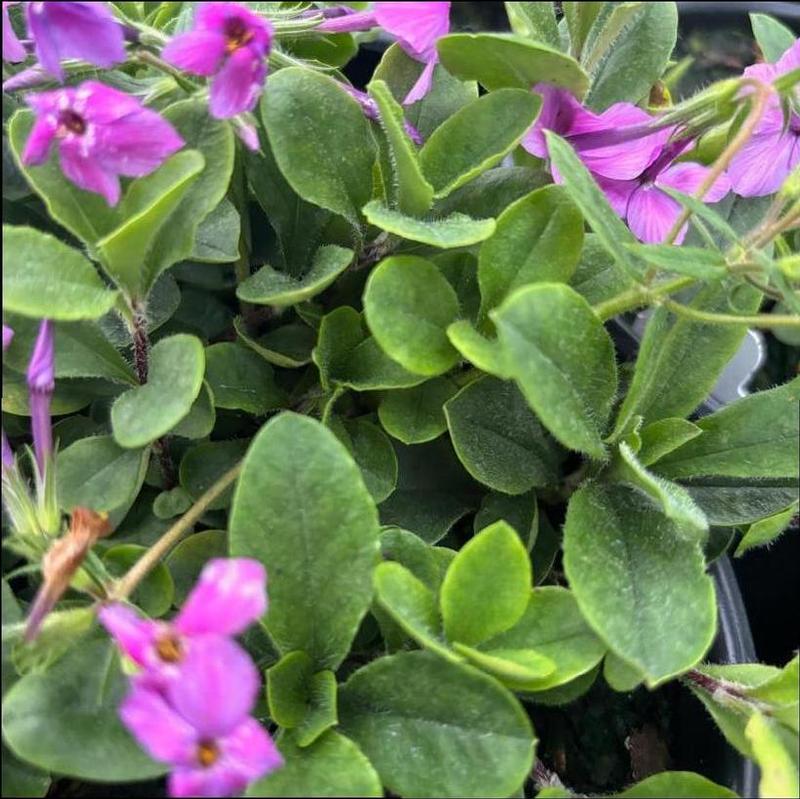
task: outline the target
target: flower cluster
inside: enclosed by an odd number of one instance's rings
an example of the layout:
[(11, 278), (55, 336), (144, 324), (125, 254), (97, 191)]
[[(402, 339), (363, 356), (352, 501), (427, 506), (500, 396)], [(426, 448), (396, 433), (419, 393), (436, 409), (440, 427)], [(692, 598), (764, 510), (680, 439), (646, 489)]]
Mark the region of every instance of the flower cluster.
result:
[(262, 725), (251, 714), (260, 685), (258, 670), (248, 655), (232, 638), (263, 615), (267, 606), (265, 569), (256, 561), (244, 558), (210, 559), (176, 618), (168, 623), (145, 620), (123, 604), (103, 606), (98, 617), (125, 653), (140, 669), (132, 679), (131, 689), (119, 709), (124, 724), (154, 759), (170, 764), (169, 791), (172, 796), (230, 796), (241, 792), (248, 784), (282, 765), (282, 757)]

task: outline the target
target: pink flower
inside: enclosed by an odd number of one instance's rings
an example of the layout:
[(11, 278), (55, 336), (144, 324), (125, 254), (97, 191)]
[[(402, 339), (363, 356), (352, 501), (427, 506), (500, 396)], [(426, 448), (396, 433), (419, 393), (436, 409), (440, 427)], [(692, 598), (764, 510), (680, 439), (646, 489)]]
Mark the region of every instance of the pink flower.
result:
[(126, 654), (143, 669), (143, 678), (150, 686), (163, 688), (182, 674), (184, 661), (199, 642), (206, 638), (221, 640), (226, 636), (239, 634), (265, 613), (267, 607), (266, 586), (266, 572), (258, 561), (245, 558), (223, 558), (210, 560), (203, 569), (198, 582), (174, 620), (169, 623), (145, 620), (124, 605), (109, 605), (102, 608), (99, 614), (100, 620)]
[[(681, 213), (681, 205), (661, 189), (667, 187), (685, 194), (694, 194), (709, 172), (707, 167), (691, 162), (673, 163), (674, 159), (687, 146), (687, 142), (666, 149), (654, 163), (634, 180), (619, 181), (597, 176), (598, 185), (603, 189), (615, 211), (622, 217), (639, 240), (646, 243), (662, 243)], [(730, 180), (723, 174), (714, 183), (703, 199), (707, 202), (718, 202), (730, 191)], [(689, 223), (681, 229), (674, 243), (681, 244), (685, 238)]]
[(215, 797), (236, 795), (242, 792), (248, 784), (282, 765), (284, 761), (265, 729), (250, 715), (259, 687), (259, 674), (249, 657), (231, 641), (204, 636), (194, 641), (181, 666), (181, 679), (171, 682), (165, 695), (142, 682), (134, 680), (132, 689), (120, 707), (120, 715), (124, 724), (153, 758), (173, 767), (167, 784), (172, 797)]
[(366, 30), (377, 25), (397, 39), (400, 46), (411, 58), (425, 65), (419, 78), (404, 99), (403, 104), (409, 105), (420, 100), (430, 91), (434, 69), (438, 61), (437, 40), (449, 32), (449, 22), (450, 2), (375, 2), (372, 12), (349, 14), (326, 20), (316, 30), (333, 33)]
[(46, 464), (52, 453), (52, 430), (50, 410), (51, 402), (55, 387), (54, 360), (54, 345), (53, 324), (51, 320), (43, 320), (40, 324), (39, 331), (27, 371), (27, 380), (29, 391), (29, 403), (35, 456), (40, 476), (44, 476)]
[(162, 55), (166, 61), (193, 74), (204, 76), (214, 76), (210, 94), (210, 112), (216, 118), (228, 118), (253, 109), (261, 93), (267, 69), (264, 59), (269, 53), (273, 32), (270, 23), (239, 4), (230, 2), (206, 2), (199, 5), (193, 31), (176, 36), (164, 49)]
[(2, 4), (2, 14), (3, 36), (2, 42), (3, 60), (13, 63), (24, 61), (27, 56), (25, 49), (16, 34), (11, 24), (9, 16), (8, 7), (12, 5), (17, 5), (17, 2), (4, 2)]
[[(786, 178), (800, 162), (800, 115), (791, 109), (787, 126), (777, 93), (765, 111), (750, 138), (734, 157), (727, 170), (734, 192), (745, 197), (763, 196), (776, 193)], [(744, 70), (744, 76), (770, 83), (780, 76), (800, 67), (800, 39), (791, 46), (775, 64), (756, 64)]]
[[(13, 452), (5, 435), (4, 431), (0, 430), (0, 434), (2, 453), (2, 469), (3, 471), (14, 466), (14, 457)], [(14, 335), (14, 331), (3, 323), (2, 328), (2, 348), (4, 353), (10, 345)]]
[(79, 59), (100, 67), (108, 68), (125, 60), (125, 50), (123, 29), (104, 2), (30, 2), (25, 5), (28, 30), (35, 43), (35, 53), (41, 65), (60, 80), (65, 77), (60, 61), (71, 58)]
[(169, 156), (181, 148), (184, 142), (172, 126), (157, 113), (143, 107), (137, 99), (95, 81), (87, 81), (77, 87), (27, 95), (26, 101), (33, 109), (37, 117), (22, 156), (23, 163), (29, 165), (41, 164), (47, 159), (53, 140), (57, 142), (61, 167), (66, 177), (80, 188), (103, 195), (110, 206), (116, 205), (120, 197), (119, 176), (139, 177), (151, 173)]
[[(550, 130), (567, 139), (588, 169), (596, 175), (617, 180), (629, 180), (638, 176), (656, 159), (670, 135), (671, 130), (661, 130), (645, 135), (636, 135), (638, 130), (652, 122), (652, 118), (643, 110), (629, 103), (616, 103), (599, 115), (585, 108), (568, 91), (545, 84), (537, 84), (533, 90), (542, 96), (543, 102), (539, 116), (522, 141), (522, 146), (530, 153), (540, 158), (549, 158), (544, 131)], [(604, 143), (611, 132), (618, 136), (623, 129), (630, 129), (631, 139), (621, 143)]]

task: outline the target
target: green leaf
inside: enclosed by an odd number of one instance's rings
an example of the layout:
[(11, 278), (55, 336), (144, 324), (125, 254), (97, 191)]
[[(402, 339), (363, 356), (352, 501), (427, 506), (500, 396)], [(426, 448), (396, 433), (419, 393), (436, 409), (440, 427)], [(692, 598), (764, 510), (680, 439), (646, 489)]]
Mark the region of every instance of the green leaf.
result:
[(640, 258), (651, 265), (667, 271), (694, 277), (700, 280), (709, 281), (721, 279), (728, 274), (727, 264), (724, 255), (720, 252), (699, 247), (649, 244), (627, 245)]
[(482, 300), (482, 312), (484, 316), (516, 289), (535, 282), (568, 282), (579, 261), (583, 244), (583, 217), (562, 187), (548, 186), (537, 190), (510, 205), (497, 220), (497, 231), (480, 249), (478, 276)]
[(527, 715), (512, 695), (491, 678), (471, 668), (453, 663), (426, 652), (407, 652), (376, 660), (354, 673), (340, 690), (340, 717), (342, 730), (359, 744), (376, 768), (383, 784), (392, 793), (407, 796), (461, 797), (466, 796), (509, 796), (524, 782), (532, 766), (535, 741)]
[(212, 558), (226, 557), (228, 551), (226, 531), (218, 530), (204, 530), (193, 534), (177, 544), (167, 557), (165, 561), (174, 582), (174, 602), (176, 606), (181, 606), (194, 586), (205, 564)]
[(510, 378), (509, 368), (505, 362), (505, 353), (499, 341), (485, 337), (467, 320), (460, 320), (449, 325), (446, 332), (449, 340), (461, 355), (482, 371), (503, 379)]
[(253, 351), (235, 343), (221, 342), (205, 348), (206, 379), (211, 390), (215, 406), (219, 408), (240, 410), (259, 416), (283, 406), (285, 399), (282, 391), (276, 386), (272, 367), (262, 358)]
[(241, 317), (237, 317), (234, 321), (234, 327), (240, 340), (269, 363), (285, 368), (298, 368), (310, 362), (313, 347), (316, 342), (316, 333), (306, 325), (301, 323), (292, 323), (276, 328), (257, 338), (250, 335), (245, 328), (245, 324)]
[(616, 365), (613, 344), (602, 324), (584, 299), (566, 285), (541, 283), (516, 291), (491, 317), (498, 328), (498, 336), (505, 353), (505, 363), (528, 402), (541, 420), (563, 445), (601, 459), (606, 456), (602, 437), (617, 387)]
[(372, 200), (362, 210), (368, 222), (383, 230), (409, 240), (444, 249), (470, 246), (488, 238), (495, 232), (495, 223), (493, 219), (475, 219), (457, 212), (442, 218), (420, 219), (405, 215), (401, 212), (388, 208), (381, 200)]
[(378, 426), (360, 418), (349, 420), (334, 419), (331, 425), (331, 429), (350, 452), (361, 470), (364, 482), (376, 504), (384, 501), (394, 490), (397, 483), (398, 467), (396, 455), (389, 439)]
[(460, 250), (456, 251), (446, 252), (433, 256), (432, 260), (455, 290), (459, 301), (462, 316), (473, 320), (477, 318), (480, 301), (480, 294), (477, 276), (477, 257), (466, 251)]
[(582, 0), (579, 2), (563, 2), (563, 10), (569, 34), (570, 44), (570, 51), (576, 58), (580, 57), (583, 45), (596, 18), (604, 4), (603, 2), (589, 2)]
[(45, 672), (27, 674), (4, 696), (2, 725), (4, 741), (18, 757), (44, 769), (83, 780), (113, 782), (129, 782), (160, 776), (168, 767), (150, 759), (122, 725), (117, 709), (128, 689), (128, 680), (121, 670), (116, 646), (108, 640), (94, 640), (73, 648)]
[(800, 507), (796, 500), (792, 505), (780, 512), (751, 524), (736, 548), (734, 555), (740, 557), (751, 549), (763, 546), (772, 542), (788, 527)]
[(134, 182), (127, 191), (118, 208), (121, 224), (96, 243), (98, 257), (105, 271), (127, 295), (138, 298), (145, 298), (158, 273), (150, 272), (147, 267), (147, 259), (154, 248), (164, 241), (157, 238), (165, 227), (174, 235), (175, 223), (171, 216), (204, 169), (205, 162), (202, 154), (194, 150), (183, 150), (170, 158), (155, 172)]
[(380, 114), (379, 121), (389, 144), (394, 177), (395, 202), (400, 212), (411, 217), (424, 214), (430, 209), (433, 199), (433, 188), (423, 176), (416, 149), (405, 130), (403, 109), (394, 99), (386, 83), (380, 80), (373, 80), (369, 85), (368, 90), (378, 107)]
[(395, 525), (414, 532), (429, 543), (434, 543), (443, 537), (455, 523), (478, 504), (473, 497), (476, 485), (467, 478), (446, 437), (442, 437), (429, 443), (407, 447), (395, 444), (399, 467), (397, 489), (380, 507), (381, 520), (384, 525)]
[(617, 692), (628, 693), (634, 690), (642, 683), (643, 675), (636, 669), (618, 657), (612, 652), (608, 652), (605, 657), (603, 665), (603, 676), (610, 687)]
[(385, 430), (391, 435), (406, 444), (417, 444), (432, 440), (442, 434), (448, 427), (442, 407), (458, 390), (457, 386), (450, 378), (440, 377), (427, 381), (418, 387), (388, 392), (378, 407), (378, 416)]
[[(379, 390), (410, 387), (424, 382), (426, 377), (412, 373), (386, 355), (373, 337), (369, 335), (362, 323), (361, 315), (351, 307), (341, 306), (325, 316), (320, 326), (318, 342), (312, 353), (312, 358), (319, 369), (323, 387), (332, 384), (360, 391)], [(447, 283), (445, 293), (452, 290)]]
[(800, 454), (796, 445), (800, 431), (800, 378), (796, 378), (782, 386), (743, 398), (697, 422), (698, 427), (703, 431), (701, 436), (689, 441), (660, 460), (657, 468), (660, 474), (673, 478), (713, 475), (754, 478), (785, 477), (796, 476), (800, 470)]
[(528, 604), (532, 582), (531, 567), (527, 552), (516, 532), (502, 520), (484, 529), (461, 548), (448, 569), (442, 584), (440, 601), (445, 633), (450, 641), (457, 641), (470, 645), (478, 644), (512, 627), (522, 616)]
[(754, 713), (745, 727), (745, 734), (751, 745), (756, 763), (760, 766), (761, 775), (759, 786), (759, 795), (765, 797), (792, 797), (800, 794), (800, 779), (798, 775), (798, 736), (780, 726), (773, 720), (759, 713)]
[(572, 704), (587, 693), (595, 683), (600, 670), (600, 663), (591, 670), (562, 686), (543, 691), (527, 694), (525, 698), (538, 705), (559, 707)]
[(458, 300), (452, 287), (431, 262), (415, 256), (394, 256), (383, 260), (370, 274), (364, 293), (364, 304), (366, 321), (377, 342), (387, 355), (407, 370), (424, 376), (436, 376), (449, 370), (457, 361), (457, 354), (447, 339), (446, 328), (458, 316)]
[(432, 591), (438, 592), (446, 567), (442, 568), (438, 557), (443, 551), (453, 552), (429, 545), (421, 538), (412, 532), (396, 527), (384, 527), (381, 532), (380, 542), (382, 558), (386, 561), (395, 562), (403, 566)]
[[(354, 226), (359, 226), (360, 210), (370, 198), (372, 187), (372, 170), (375, 159), (375, 144), (358, 103), (330, 78), (308, 69), (291, 66), (271, 76), (269, 92), (264, 93), (260, 106), (261, 114), (277, 164), (289, 184), (303, 199), (341, 215)], [(303, 135), (298, 136), (298, 125), (302, 125)]]
[(702, 543), (708, 535), (708, 522), (702, 511), (694, 502), (685, 488), (651, 473), (640, 463), (630, 447), (624, 442), (619, 445), (620, 458), (608, 473), (611, 480), (623, 482), (643, 492), (660, 508), (665, 517), (672, 521), (677, 532), (686, 539)]
[(776, 63), (787, 49), (795, 43), (796, 39), (795, 34), (786, 26), (768, 14), (758, 13), (750, 13), (749, 15), (754, 37), (766, 61), (770, 63)]
[[(157, 563), (138, 585), (131, 596), (131, 602), (141, 609), (148, 617), (157, 618), (164, 615), (172, 606), (174, 595), (174, 583), (168, 568), (162, 563)], [(102, 560), (111, 575), (115, 577), (121, 577), (148, 551), (147, 547), (134, 544), (121, 544), (110, 548), (103, 553)]]
[(51, 778), (48, 774), (15, 757), (3, 743), (2, 748), (2, 783), (4, 794), (8, 796), (21, 797), (45, 797), (51, 785)]
[(696, 773), (683, 771), (665, 771), (651, 776), (616, 795), (628, 799), (659, 799), (666, 796), (676, 799), (736, 799), (737, 794), (724, 786), (719, 785)]
[(250, 445), (236, 489), (230, 520), (230, 554), (260, 559), (270, 573), (270, 610), (264, 625), (282, 652), (302, 649), (312, 657), (317, 668), (336, 668), (342, 661), (372, 598), (372, 570), (377, 559), (378, 541), (377, 513), (357, 466), (345, 448), (328, 429), (310, 418), (284, 412), (264, 425)]
[(3, 311), (34, 317), (61, 320), (96, 319), (109, 311), (115, 304), (119, 293), (107, 288), (92, 265), (82, 254), (53, 237), (34, 229), (3, 225)]
[(700, 435), (703, 431), (696, 424), (680, 418), (667, 418), (651, 423), (640, 430), (641, 448), (638, 454), (638, 459), (643, 466), (648, 466), (659, 461), (664, 456)]
[(593, 305), (608, 300), (633, 287), (634, 283), (626, 273), (616, 265), (616, 261), (603, 244), (595, 233), (586, 233), (584, 240), (584, 248), (579, 262), (570, 282), (573, 288)]
[(553, 165), (561, 175), (564, 188), (580, 211), (600, 243), (612, 257), (622, 277), (637, 279), (644, 273), (644, 267), (626, 245), (638, 243), (635, 237), (613, 209), (589, 171), (577, 156), (569, 143), (551, 131), (545, 131), (549, 154)]
[[(418, 131), (425, 141), (433, 131), (460, 109), (474, 100), (478, 93), (476, 83), (459, 80), (440, 65), (436, 65), (434, 69), (431, 88), (422, 99), (409, 106), (403, 106), (405, 119)], [(402, 102), (412, 88), (417, 82), (424, 68), (423, 64), (407, 55), (396, 42), (386, 50), (373, 75), (373, 81), (380, 80), (385, 81), (397, 102)]]
[(164, 110), (163, 115), (176, 129), (185, 141), (186, 147), (199, 151), (204, 158), (205, 166), (167, 222), (161, 226), (147, 254), (142, 279), (143, 296), (148, 292), (159, 275), (170, 266), (189, 257), (193, 250), (199, 226), (221, 203), (228, 189), (234, 162), (234, 135), (229, 121), (210, 117), (206, 100), (186, 99), (175, 103)]
[(444, 411), (455, 451), (469, 473), (478, 480), (495, 490), (511, 494), (521, 494), (532, 488), (546, 485), (557, 480), (560, 450), (541, 425), (514, 384), (489, 377), (484, 377), (469, 384), (444, 405)]
[(560, 49), (560, 40), (553, 2), (505, 2), (505, 8), (513, 34)]
[(155, 440), (168, 432), (188, 414), (203, 385), (204, 357), (202, 345), (196, 337), (183, 334), (179, 334), (160, 340), (150, 351), (149, 375), (147, 384), (126, 391), (114, 403), (111, 409), (112, 430), (117, 443), (126, 448), (139, 448)]
[(187, 416), (182, 419), (171, 431), (171, 435), (177, 436), (189, 439), (201, 439), (211, 434), (216, 422), (216, 414), (214, 404), (214, 398), (207, 382), (204, 381), (201, 391), (191, 408)]
[(373, 578), (377, 603), (403, 630), (423, 647), (453, 661), (459, 659), (449, 649), (441, 638), (440, 625), (435, 595), (432, 590), (419, 579), (408, 569), (396, 562), (384, 562), (377, 566)]
[(675, 46), (677, 36), (678, 14), (675, 2), (649, 3), (612, 3), (601, 10), (590, 31), (583, 49), (581, 64), (591, 77), (591, 85), (585, 99), (586, 105), (595, 110), (602, 111), (617, 102), (625, 101), (637, 103), (648, 95), (651, 86), (662, 76)]
[[(444, 197), (496, 164), (517, 145), (536, 118), (541, 105), (540, 97), (519, 89), (500, 89), (477, 99), (454, 114), (431, 135), (419, 153), (420, 163), (425, 176), (435, 190), (435, 197)], [(450, 36), (439, 40), (440, 44)]]
[(153, 513), (160, 519), (168, 520), (183, 514), (188, 511), (192, 504), (192, 500), (188, 493), (181, 486), (177, 486), (171, 489), (162, 491), (153, 501)]
[[(484, 498), (480, 508), (473, 519), (473, 527), (475, 534), (498, 520), (503, 520), (514, 528), (529, 551), (537, 541), (539, 522), (538, 506), (534, 492), (511, 496), (506, 494), (490, 492)], [(538, 574), (534, 571), (534, 576), (538, 578)]]
[(236, 261), (239, 257), (239, 243), (241, 224), (239, 214), (232, 202), (226, 198), (201, 222), (197, 230), (193, 249), (189, 257), (191, 261), (203, 263), (230, 263)]
[(81, 439), (57, 454), (57, 483), (59, 503), (62, 509), (68, 513), (78, 506), (87, 507), (99, 512), (110, 511), (129, 504), (136, 496), (142, 484), (148, 461), (149, 449), (124, 449), (117, 445), (112, 436), (98, 436)]
[[(744, 325), (720, 325), (704, 323), (682, 316), (675, 316), (665, 308), (658, 308), (648, 321), (637, 358), (634, 376), (618, 415), (614, 435), (618, 434), (633, 415), (642, 415), (646, 423), (669, 417), (687, 416), (709, 395), (722, 371), (739, 348), (747, 330)], [(710, 285), (701, 289), (690, 302), (690, 307), (707, 311), (730, 311), (730, 287), (723, 285)], [(761, 293), (748, 286), (740, 286), (738, 312), (749, 313), (756, 312), (761, 301)]]
[[(75, 381), (66, 380), (57, 381), (50, 408), (52, 415), (59, 415), (72, 413), (85, 407), (95, 398), (96, 384), (92, 381)], [(30, 416), (29, 401), (29, 393), (25, 375), (4, 366), (2, 381), (2, 412), (20, 416)]]
[(476, 80), (490, 92), (505, 87), (513, 87), (528, 90), (537, 83), (544, 82), (566, 89), (579, 98), (583, 97), (588, 87), (588, 77), (575, 60), (551, 46), (538, 42), (532, 42), (513, 34), (487, 33), (470, 34), (458, 33), (439, 38), (437, 47), (442, 65), (452, 74), (464, 80)]
[[(221, 441), (210, 441), (201, 443), (188, 449), (182, 458), (179, 470), (180, 484), (195, 501), (206, 491), (226, 472), (242, 459), (248, 447), (248, 441), (243, 438)], [(212, 511), (230, 506), (233, 488), (228, 488), (208, 506)]]
[(480, 650), (455, 641), (453, 645), (455, 651), (464, 657), (473, 665), (490, 674), (512, 690), (519, 690), (521, 685), (539, 679), (545, 678), (555, 670), (555, 663), (545, 656), (528, 649), (504, 649)]
[(30, 167), (21, 164), (21, 156), (34, 122), (34, 114), (26, 109), (15, 113), (9, 123), (8, 132), (11, 149), (16, 164), (34, 190), (43, 200), (51, 217), (79, 239), (91, 246), (116, 227), (119, 221), (116, 209), (109, 207), (105, 199), (96, 193), (80, 189), (63, 175), (58, 155), (53, 154), (43, 165)]
[(524, 613), (514, 626), (481, 644), (480, 649), (488, 652), (500, 650), (530, 650), (549, 659), (553, 666), (550, 673), (521, 682), (514, 689), (528, 691), (542, 691), (566, 684), (594, 669), (604, 655), (606, 648), (584, 620), (572, 593), (562, 587), (548, 586), (528, 591), (528, 601)]
[(713, 582), (704, 572), (704, 562), (698, 545), (681, 538), (675, 526), (634, 489), (621, 485), (587, 484), (570, 499), (564, 531), (564, 567), (570, 585), (584, 618), (616, 655), (641, 671), (651, 688), (694, 666), (704, 655), (714, 638), (716, 623), (715, 600)]
[(353, 257), (353, 250), (333, 245), (328, 245), (318, 248), (308, 272), (298, 279), (274, 269), (267, 264), (237, 287), (237, 296), (246, 302), (281, 307), (297, 304), (317, 295), (329, 286), (351, 264)]
[(292, 735), (281, 735), (277, 741), (278, 747), (284, 758), (285, 765), (268, 776), (250, 785), (245, 794), (249, 797), (383, 797), (380, 779), (368, 759), (354, 742), (331, 729), (309, 747), (301, 748)]

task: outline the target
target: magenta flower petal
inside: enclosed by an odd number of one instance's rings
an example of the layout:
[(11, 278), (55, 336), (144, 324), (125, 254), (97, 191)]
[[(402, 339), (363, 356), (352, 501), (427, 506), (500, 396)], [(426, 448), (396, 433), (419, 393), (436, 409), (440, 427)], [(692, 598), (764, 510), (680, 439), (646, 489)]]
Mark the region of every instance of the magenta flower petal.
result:
[(121, 26), (104, 3), (94, 2), (37, 2), (27, 4), (28, 29), (34, 41), (37, 58), (44, 68), (61, 80), (64, 74), (59, 61), (69, 58), (80, 59), (105, 69), (125, 60), (124, 34)]
[(410, 105), (424, 98), (431, 89), (434, 72), (438, 59), (434, 57), (426, 63), (424, 68), (418, 79), (406, 96), (403, 101), (403, 105)]
[(4, 353), (7, 350), (11, 343), (14, 337), (14, 332), (12, 328), (4, 324), (2, 326), (2, 348)]
[(778, 74), (784, 74), (800, 67), (800, 39), (797, 39), (784, 53), (775, 65)]
[(82, 152), (82, 148), (74, 142), (64, 141), (60, 147), (60, 162), (62, 170), (67, 178), (82, 189), (102, 195), (109, 206), (114, 206), (119, 202), (121, 191), (119, 180), (116, 174), (107, 170), (94, 158)]
[(210, 95), (210, 109), (212, 116), (222, 119), (229, 118), (245, 111), (252, 110), (256, 103), (261, 92), (267, 69), (263, 59), (255, 54), (248, 48), (240, 48), (229, 56), (213, 80)]
[(598, 185), (603, 191), (613, 209), (618, 215), (624, 219), (626, 217), (628, 205), (632, 194), (638, 189), (641, 184), (638, 180), (615, 180), (596, 175), (596, 181)]
[(152, 648), (156, 638), (158, 626), (155, 622), (143, 619), (133, 610), (121, 604), (111, 604), (101, 607), (98, 613), (99, 620), (116, 641), (122, 651), (135, 662), (140, 665), (146, 665), (150, 660), (148, 653)]
[(2, 2), (2, 14), (3, 36), (2, 42), (3, 60), (12, 63), (17, 63), (25, 60), (27, 56), (25, 49), (16, 34), (10, 20), (7, 6), (16, 5), (16, 2)]
[(71, 109), (88, 122), (104, 125), (113, 123), (129, 115), (142, 111), (143, 107), (138, 99), (128, 94), (96, 81), (85, 81), (74, 92), (71, 96)]
[(14, 463), (14, 455), (6, 436), (3, 430), (0, 430), (0, 442), (2, 471), (4, 471), (13, 467)]
[(580, 114), (589, 114), (571, 94), (567, 91), (548, 84), (538, 84), (533, 87), (533, 91), (541, 96), (542, 103), (538, 117), (523, 139), (521, 144), (530, 154), (543, 159), (548, 157), (548, 153), (544, 130), (550, 130), (564, 137), (570, 131), (574, 117)]
[(120, 715), (124, 724), (141, 745), (154, 759), (176, 765), (187, 765), (194, 764), (199, 736), (197, 730), (172, 709), (161, 694), (135, 681), (132, 688), (120, 706)]
[[(684, 194), (692, 195), (696, 192), (709, 173), (709, 168), (700, 164), (689, 162), (681, 162), (668, 167), (659, 174), (655, 182), (657, 186), (668, 186)], [(710, 189), (704, 194), (703, 202), (712, 203), (721, 200), (730, 190), (731, 185), (728, 177), (724, 174), (715, 180)]]
[(237, 772), (228, 768), (224, 764), (220, 763), (207, 768), (198, 766), (177, 768), (168, 776), (168, 792), (170, 797), (227, 797), (239, 795), (243, 792), (249, 781)]
[(214, 30), (196, 30), (175, 37), (165, 47), (162, 52), (163, 59), (169, 63), (190, 73), (202, 76), (211, 76), (217, 71), (226, 52), (226, 39), (221, 32)]
[(50, 412), (50, 406), (55, 386), (54, 363), (54, 336), (53, 321), (45, 319), (40, 324), (39, 331), (27, 370), (27, 382), (29, 390), (29, 400), (34, 448), (40, 475), (44, 475), (46, 463), (52, 452), (52, 428)]
[(200, 737), (215, 738), (229, 734), (249, 713), (255, 701), (260, 682), (258, 671), (247, 653), (233, 641), (215, 636), (199, 636), (191, 639), (191, 644), (180, 666), (180, 678), (170, 682), (166, 689), (169, 702), (184, 719), (199, 731)]
[(175, 628), (185, 635), (209, 634), (236, 635), (244, 631), (249, 625), (263, 616), (267, 607), (266, 582), (266, 570), (257, 560), (246, 558), (220, 558), (210, 560), (205, 566), (196, 585), (187, 598), (175, 622)]
[(417, 60), (427, 62), (436, 56), (435, 44), (438, 39), (449, 32), (449, 22), (450, 2), (375, 2), (374, 13), (378, 24), (398, 40), (400, 45), (406, 53)]
[[(641, 186), (632, 193), (627, 207), (627, 219), (630, 229), (639, 240), (645, 243), (662, 243), (671, 229), (680, 214), (681, 208), (679, 204), (663, 192), (654, 184)], [(675, 241), (676, 245), (682, 243), (686, 233), (686, 225)]]
[(371, 12), (360, 12), (327, 19), (316, 28), (317, 31), (325, 33), (342, 33), (364, 31), (376, 27), (378, 23), (375, 14)]

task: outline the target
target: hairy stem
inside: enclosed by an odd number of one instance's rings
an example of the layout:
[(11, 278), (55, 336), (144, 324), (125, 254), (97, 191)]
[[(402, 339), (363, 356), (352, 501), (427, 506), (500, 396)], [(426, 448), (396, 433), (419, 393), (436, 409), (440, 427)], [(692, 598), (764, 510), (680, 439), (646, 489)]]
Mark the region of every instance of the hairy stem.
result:
[(212, 502), (232, 484), (240, 474), (242, 466), (240, 462), (220, 477), (193, 505), (177, 522), (158, 539), (117, 584), (110, 596), (115, 600), (122, 600), (127, 598), (141, 581), (164, 556), (202, 516)]
[(670, 299), (661, 299), (660, 303), (676, 314), (713, 324), (743, 324), (751, 327), (768, 328), (781, 327), (800, 328), (800, 316), (794, 315), (767, 314), (743, 315), (717, 313), (704, 311), (683, 305)]
[(674, 293), (695, 283), (695, 278), (686, 276), (672, 279), (652, 288), (648, 288), (642, 285), (631, 288), (610, 299), (593, 306), (593, 310), (601, 320), (605, 321), (624, 312), (632, 310), (648, 305), (658, 298)]

